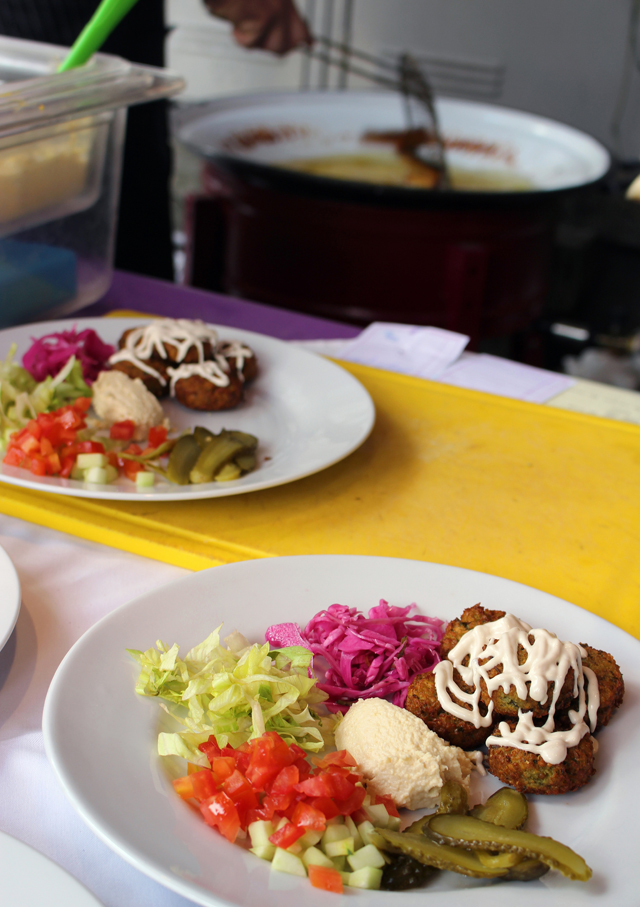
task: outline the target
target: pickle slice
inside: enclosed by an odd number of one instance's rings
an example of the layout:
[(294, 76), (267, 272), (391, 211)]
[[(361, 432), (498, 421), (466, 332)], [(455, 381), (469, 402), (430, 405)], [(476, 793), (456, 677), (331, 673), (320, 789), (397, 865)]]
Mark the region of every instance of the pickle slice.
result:
[(525, 795), (511, 788), (503, 787), (486, 800), (486, 802), (475, 807), (470, 811), (470, 815), (486, 822), (512, 829), (518, 829), (522, 827), (528, 818), (528, 805)]
[[(397, 832), (386, 829), (377, 829), (375, 844), (393, 853), (404, 853), (421, 862), (439, 869), (451, 871), (475, 878), (485, 879), (502, 877), (507, 873), (507, 868), (487, 868), (479, 859), (477, 854), (472, 850), (446, 844), (440, 844), (426, 837), (405, 832)], [(448, 818), (446, 815), (439, 818)]]
[(543, 837), (519, 830), (492, 824), (471, 816), (450, 815), (433, 815), (424, 829), (437, 842), (443, 845), (480, 850), (518, 853), (524, 858), (540, 861), (550, 867), (556, 869), (569, 878), (578, 881), (587, 881), (593, 873), (584, 860), (567, 846), (548, 837)]
[(175, 444), (169, 458), (166, 472), (167, 478), (172, 482), (181, 485), (185, 485), (189, 483), (190, 472), (195, 465), (201, 453), (201, 448), (191, 433), (180, 437)]

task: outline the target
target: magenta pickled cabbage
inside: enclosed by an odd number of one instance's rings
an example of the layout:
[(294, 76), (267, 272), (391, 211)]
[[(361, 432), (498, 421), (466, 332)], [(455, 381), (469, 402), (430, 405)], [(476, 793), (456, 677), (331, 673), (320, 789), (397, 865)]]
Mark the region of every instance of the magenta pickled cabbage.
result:
[(75, 356), (81, 365), (84, 379), (88, 385), (92, 383), (104, 368), (109, 358), (114, 353), (114, 347), (103, 342), (94, 330), (86, 329), (79, 332), (72, 330), (52, 333), (37, 339), (32, 338), (33, 343), (22, 359), (23, 366), (37, 382), (44, 381), (47, 376), (55, 377), (66, 364), (71, 356)]
[(439, 647), (445, 625), (441, 620), (416, 613), (416, 604), (403, 607), (392, 606), (382, 599), (379, 605), (370, 609), (368, 616), (354, 608), (335, 604), (315, 615), (302, 631), (296, 624), (275, 625), (267, 630), (266, 638), (270, 643), (289, 644), (299, 635), (302, 644), (314, 653), (314, 672), (323, 674), (317, 686), (330, 696), (325, 705), (333, 711), (346, 711), (352, 702), (364, 698), (388, 698), (396, 705), (404, 706), (409, 685), (414, 675), (430, 671), (439, 661)]

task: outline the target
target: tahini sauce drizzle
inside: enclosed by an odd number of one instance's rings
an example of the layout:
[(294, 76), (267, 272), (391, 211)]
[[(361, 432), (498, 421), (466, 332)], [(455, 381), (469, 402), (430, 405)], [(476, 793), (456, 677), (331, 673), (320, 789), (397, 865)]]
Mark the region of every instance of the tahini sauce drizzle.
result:
[[(567, 749), (578, 744), (584, 735), (595, 730), (599, 698), (597, 678), (591, 670), (582, 666), (581, 658), (587, 655), (581, 646), (559, 640), (554, 634), (542, 629), (535, 629), (508, 613), (501, 619), (481, 625), (467, 632), (449, 653), (448, 659), (441, 662), (434, 669), (436, 689), (440, 705), (449, 713), (480, 728), (492, 725), (493, 702), (489, 703), (487, 714), (483, 716), (479, 709), (482, 680), (490, 694), (501, 687), (506, 693), (513, 686), (519, 699), (531, 698), (542, 704), (546, 702), (548, 682), (554, 685), (547, 721), (540, 727), (534, 726), (532, 713), (520, 711), (517, 724), (513, 732), (506, 721), (499, 724), (500, 737), (493, 735), (486, 740), (488, 745), (510, 746), (540, 755), (548, 764), (560, 764), (566, 757)], [(570, 667), (574, 672), (573, 698), (578, 697), (578, 709), (568, 711), (571, 728), (565, 731), (555, 730), (554, 716), (557, 700)], [(453, 676), (454, 668), (458, 671), (463, 682), (475, 688), (468, 694), (456, 684)], [(527, 651), (526, 661), (520, 666), (518, 659), (518, 645)], [(471, 706), (471, 711), (456, 703), (451, 695)], [(493, 677), (488, 676), (490, 671), (502, 665), (502, 671)], [(469, 656), (467, 666), (461, 663)]]
[(196, 375), (219, 387), (225, 387), (230, 384), (230, 380), (229, 376), (220, 366), (216, 361), (208, 360), (197, 363), (184, 363), (176, 368), (168, 368), (167, 371), (170, 377), (170, 395), (175, 397), (175, 385), (178, 380), (191, 377)]
[(166, 379), (156, 370), (146, 362), (154, 353), (162, 359), (168, 358), (165, 343), (176, 348), (176, 361), (181, 364), (191, 346), (196, 348), (200, 363), (204, 358), (204, 343), (207, 342), (214, 346), (219, 342), (217, 332), (199, 320), (177, 319), (164, 318), (156, 320), (143, 327), (134, 328), (127, 336), (124, 347), (110, 357), (109, 362), (113, 364), (122, 361), (128, 361), (145, 372), (158, 379), (162, 386), (166, 385)]
[(225, 369), (225, 365), (228, 359), (236, 359), (236, 370), (241, 374), (246, 360), (254, 355), (251, 349), (235, 339), (230, 341), (221, 341), (215, 349), (215, 358), (221, 368)]

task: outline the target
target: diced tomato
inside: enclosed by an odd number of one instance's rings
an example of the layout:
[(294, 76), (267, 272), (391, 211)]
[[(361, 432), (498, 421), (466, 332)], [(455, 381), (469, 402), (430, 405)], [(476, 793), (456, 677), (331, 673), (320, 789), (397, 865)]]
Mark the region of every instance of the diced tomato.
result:
[(91, 405), (91, 398), (87, 397), (80, 397), (76, 399), (73, 405), (76, 410), (81, 413), (86, 413)]
[(70, 475), (72, 470), (75, 463), (75, 456), (66, 456), (61, 461), (60, 476), (67, 479)]
[(231, 775), (223, 782), (222, 787), (224, 791), (231, 799), (235, 799), (235, 796), (246, 791), (252, 791), (251, 785), (242, 773), (236, 769), (235, 769)]
[(20, 441), (20, 447), (25, 453), (30, 454), (39, 450), (40, 445), (39, 440), (34, 435), (30, 434), (26, 434)]
[(211, 764), (213, 758), (220, 756), (221, 751), (214, 735), (211, 735), (208, 740), (199, 745), (199, 750), (205, 754)]
[(168, 432), (166, 427), (162, 426), (156, 426), (150, 428), (148, 435), (148, 443), (150, 447), (154, 449), (158, 447), (166, 441)]
[(105, 453), (104, 446), (100, 441), (82, 441), (77, 443), (77, 453)]
[(235, 760), (231, 757), (219, 756), (221, 757), (215, 757), (211, 762), (211, 767), (214, 774), (219, 783), (221, 783), (226, 779), (232, 775), (235, 770)]
[(10, 466), (20, 466), (25, 458), (25, 454), (20, 448), (15, 447), (13, 448), (9, 448), (4, 458), (3, 462)]
[(327, 820), (334, 818), (340, 814), (336, 804), (330, 797), (320, 797), (313, 799), (311, 805), (323, 813)]
[(136, 481), (136, 477), (138, 473), (144, 470), (144, 466), (136, 461), (125, 459), (123, 462), (123, 469), (126, 477), (133, 481)]
[(195, 796), (191, 776), (185, 776), (172, 781), (174, 788), (179, 795), (181, 797), (186, 800), (193, 798)]
[(230, 841), (234, 842), (240, 828), (240, 819), (235, 804), (224, 792), (220, 791), (202, 802), (200, 808), (205, 820), (210, 826), (215, 827)]
[(305, 830), (296, 826), (289, 822), (278, 829), (269, 837), (269, 841), (276, 846), (286, 849), (298, 840), (304, 834)]
[(217, 791), (217, 784), (211, 771), (207, 769), (203, 769), (188, 776), (193, 788), (195, 798), (202, 801), (214, 795)]
[(43, 476), (47, 474), (46, 461), (42, 458), (36, 455), (31, 458), (30, 465), (30, 470), (34, 475), (39, 476)]
[(298, 802), (295, 806), (291, 819), (292, 823), (297, 826), (323, 832), (325, 830), (327, 820), (324, 814), (319, 810), (308, 803)]
[(343, 894), (343, 880), (339, 871), (333, 868), (312, 864), (308, 866), (308, 872), (309, 880), (312, 886), (330, 892)]
[(331, 765), (354, 767), (358, 766), (355, 760), (345, 749), (327, 754), (321, 758), (316, 757), (312, 760), (319, 769), (326, 769)]
[(61, 469), (61, 463), (60, 458), (57, 452), (52, 452), (47, 456), (48, 464), (47, 471), (54, 475), (60, 473)]
[(275, 732), (268, 732), (255, 740), (255, 745), (248, 768), (246, 770), (246, 776), (257, 789), (264, 790), (268, 782), (276, 776), (281, 769), (291, 764), (295, 760), (284, 740)]
[(352, 815), (355, 811), (360, 809), (364, 800), (366, 793), (365, 789), (362, 787), (355, 787), (354, 785), (353, 792), (346, 798), (341, 800), (337, 800), (336, 805), (340, 814), (344, 816)]
[(135, 431), (135, 423), (131, 420), (122, 420), (124, 421), (117, 422), (112, 425), (109, 432), (109, 437), (114, 440), (131, 440)]

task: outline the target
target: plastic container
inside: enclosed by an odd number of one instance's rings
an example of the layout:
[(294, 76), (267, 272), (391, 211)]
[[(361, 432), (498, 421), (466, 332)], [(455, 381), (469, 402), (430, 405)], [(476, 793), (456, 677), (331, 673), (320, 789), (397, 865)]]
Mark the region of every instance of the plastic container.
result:
[(0, 37), (0, 327), (48, 316), (55, 317), (94, 302), (106, 292), (111, 282), (118, 198), (127, 106), (178, 94), (184, 87), (183, 79), (169, 71), (133, 64), (116, 57), (96, 54), (86, 66), (60, 74), (55, 71), (67, 49), (36, 42)]

